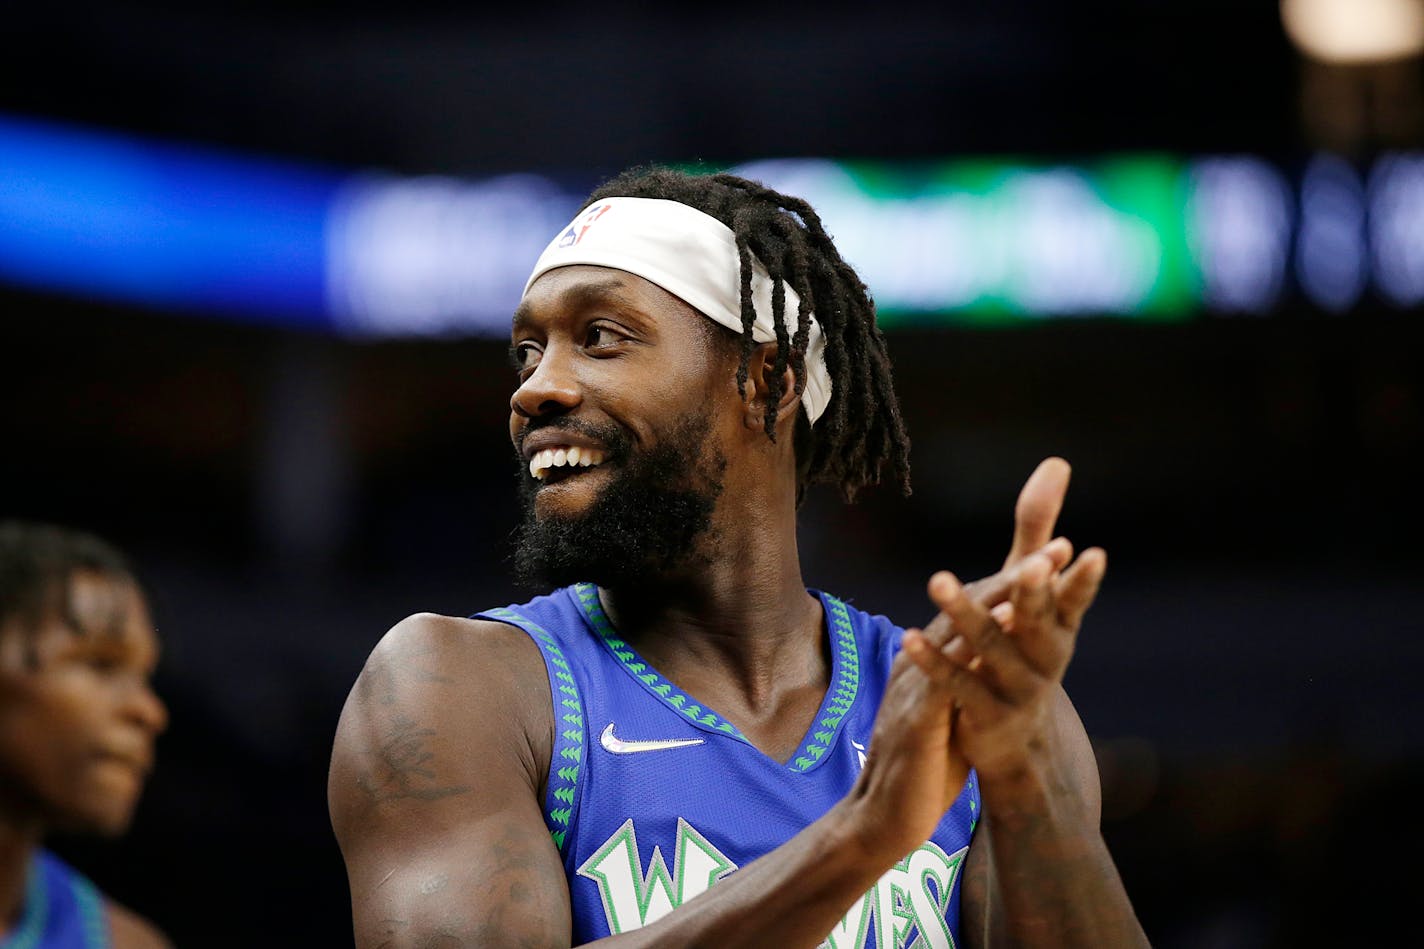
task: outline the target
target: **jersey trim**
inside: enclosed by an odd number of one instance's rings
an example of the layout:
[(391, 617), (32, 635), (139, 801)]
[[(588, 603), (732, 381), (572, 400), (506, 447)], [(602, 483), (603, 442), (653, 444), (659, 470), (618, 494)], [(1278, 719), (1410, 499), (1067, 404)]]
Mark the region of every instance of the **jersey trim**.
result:
[(519, 627), (529, 634), (543, 653), (552, 691), (555, 722), (555, 737), (548, 775), (545, 814), (546, 825), (561, 854), (565, 853), (570, 830), (578, 805), (585, 729), (582, 698), (569, 665), (557, 640), (538, 623), (524, 615), (507, 608), (496, 608), (477, 614)]
[(0, 949), (40, 949), (61, 937), (66, 945), (75, 944), (69, 936), (57, 936), (51, 929), (52, 925), (60, 927), (66, 934), (72, 932), (66, 922), (70, 917), (67, 911), (71, 901), (78, 918), (80, 940), (78, 944), (88, 949), (108, 949), (111, 945), (103, 896), (89, 879), (49, 852), (41, 850), (32, 857), (27, 872), (25, 902), (20, 921), (8, 937), (0, 937)]
[(833, 679), (814, 726), (799, 751), (791, 760), (790, 767), (799, 772), (811, 771), (834, 742), (842, 721), (853, 704), (858, 693), (860, 673), (858, 648), (847, 607), (838, 599), (823, 592), (821, 596), (826, 610), (833, 648)]
[(76, 874), (70, 880), (72, 893), (80, 914), (86, 945), (100, 949), (108, 949), (110, 944), (108, 927), (104, 911), (103, 898), (94, 885), (87, 879)]
[[(816, 768), (834, 742), (842, 721), (854, 702), (859, 690), (860, 668), (859, 650), (846, 605), (830, 594), (820, 593), (832, 645), (832, 665), (831, 684), (811, 728), (796, 752), (784, 766), (797, 773), (808, 773)], [(626, 672), (649, 693), (702, 729), (727, 736), (754, 747), (737, 728), (714, 711), (703, 706), (660, 674), (638, 654), (632, 646), (620, 638), (602, 607), (597, 586), (589, 583), (579, 583), (573, 589), (574, 596), (601, 644)]]
[(47, 926), (49, 913), (49, 896), (45, 870), (39, 859), (35, 857), (30, 864), (25, 897), (26, 905), (21, 920), (9, 938), (0, 942), (0, 949), (35, 949)]
[(727, 735), (749, 744), (740, 731), (712, 710), (702, 707), (699, 703), (662, 676), (645, 661), (632, 646), (618, 636), (601, 605), (597, 585), (579, 582), (572, 590), (587, 620), (603, 646), (632, 677), (647, 691), (666, 705), (706, 730)]

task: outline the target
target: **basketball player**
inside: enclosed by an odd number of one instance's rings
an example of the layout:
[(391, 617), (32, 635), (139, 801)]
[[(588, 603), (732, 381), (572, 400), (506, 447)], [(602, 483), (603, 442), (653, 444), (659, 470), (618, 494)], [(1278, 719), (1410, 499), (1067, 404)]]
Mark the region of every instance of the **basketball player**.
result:
[(153, 761), (155, 737), (166, 727), (166, 709), (149, 686), (159, 648), (144, 596), (124, 558), (108, 544), (88, 534), (49, 525), (0, 522), (0, 949), (148, 949), (170, 945), (153, 924), (106, 897), (87, 879), (42, 846), (49, 831), (117, 836), (126, 830)]
[(871, 299), (808, 205), (734, 176), (632, 171), (602, 187), (538, 260), (512, 321), (516, 387), (510, 422), (528, 514), (518, 542), (517, 567), (555, 588), (547, 597), (462, 618), (417, 614), (394, 626), (374, 650), (347, 700), (335, 740), (329, 783), (330, 812), (348, 870), (357, 946), (563, 947), (588, 943), (659, 947), (1138, 946), (1147, 943), (1099, 830), (1100, 785), (1086, 733), (1060, 685), (1079, 623), (1106, 568), (1102, 550), (1074, 551), (1052, 533), (1069, 477), (1065, 461), (1046, 459), (1025, 484), (1005, 570), (968, 587), (946, 571), (929, 578), (924, 629), (905, 629), (804, 584), (797, 556), (796, 510), (808, 484), (831, 483), (849, 498), (887, 473), (908, 491), (908, 448)]

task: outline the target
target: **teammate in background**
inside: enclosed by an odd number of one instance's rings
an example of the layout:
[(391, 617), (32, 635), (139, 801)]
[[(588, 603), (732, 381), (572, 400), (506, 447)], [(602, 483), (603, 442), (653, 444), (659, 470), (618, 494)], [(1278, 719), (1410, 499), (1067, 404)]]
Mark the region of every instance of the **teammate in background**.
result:
[(149, 686), (159, 648), (143, 592), (122, 555), (97, 537), (57, 526), (0, 521), (0, 949), (79, 949), (83, 947), (168, 947), (169, 941), (149, 922), (104, 896), (92, 883), (42, 846), (50, 831), (118, 836), (127, 828), (154, 758), (155, 738), (166, 726), (167, 710)]
[(519, 570), (558, 589), (533, 601), (462, 618), (417, 614), (394, 626), (375, 648), (349, 697), (336, 733), (328, 790), (332, 821), (348, 869), (357, 946), (733, 946), (814, 947), (968, 946), (1121, 947), (1147, 944), (1099, 829), (1100, 783), (1085, 730), (1061, 686), (1080, 622), (1106, 569), (1102, 550), (1075, 551), (1053, 532), (1070, 475), (1065, 461), (1047, 458), (1023, 486), (1005, 569), (969, 586), (944, 571), (929, 578), (924, 628), (906, 630), (804, 585), (797, 551), (796, 512), (808, 484), (834, 484), (848, 499), (886, 473), (908, 493), (908, 446), (870, 296), (806, 203), (728, 174), (702, 177), (655, 169), (629, 172), (602, 187), (538, 259), (512, 322), (517, 382), (510, 422), (528, 514), (516, 550)]

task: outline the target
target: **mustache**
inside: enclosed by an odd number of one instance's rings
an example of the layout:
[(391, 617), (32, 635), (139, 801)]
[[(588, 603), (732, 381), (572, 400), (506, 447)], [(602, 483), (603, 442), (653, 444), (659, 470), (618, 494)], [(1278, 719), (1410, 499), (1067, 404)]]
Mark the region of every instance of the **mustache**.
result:
[(631, 449), (631, 439), (613, 422), (599, 423), (562, 416), (552, 416), (546, 419), (531, 419), (519, 433), (515, 442), (516, 454), (522, 458), (524, 440), (531, 434), (548, 429), (577, 434), (597, 442), (605, 448), (607, 460), (617, 460), (627, 456)]

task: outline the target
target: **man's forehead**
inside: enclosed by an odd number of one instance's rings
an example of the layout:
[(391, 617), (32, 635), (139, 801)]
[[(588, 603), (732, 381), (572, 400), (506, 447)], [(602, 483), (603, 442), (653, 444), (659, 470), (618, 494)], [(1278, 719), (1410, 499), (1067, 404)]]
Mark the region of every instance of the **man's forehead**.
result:
[(613, 305), (649, 319), (657, 319), (665, 315), (679, 312), (697, 314), (688, 304), (656, 284), (638, 275), (614, 268), (583, 264), (554, 268), (540, 275), (531, 286), (514, 313), (512, 326), (516, 329), (551, 311), (573, 311), (590, 306)]

